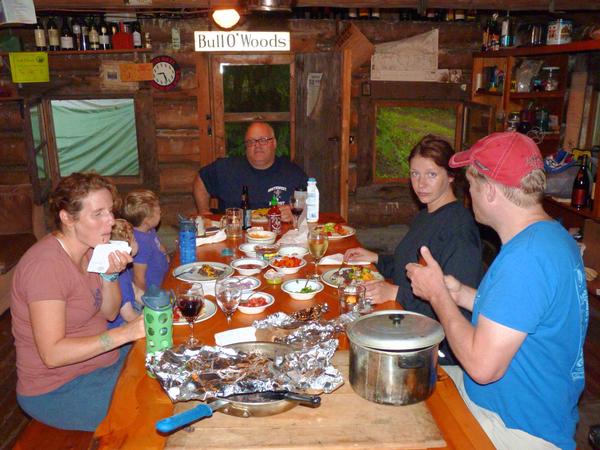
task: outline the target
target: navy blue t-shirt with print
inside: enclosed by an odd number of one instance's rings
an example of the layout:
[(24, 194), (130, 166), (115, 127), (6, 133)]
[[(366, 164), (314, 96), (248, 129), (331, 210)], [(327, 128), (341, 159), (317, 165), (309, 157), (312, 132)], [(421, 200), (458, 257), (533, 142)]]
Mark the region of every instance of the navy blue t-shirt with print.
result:
[(199, 175), (211, 196), (218, 198), (219, 202), (219, 210), (223, 211), (226, 208), (240, 206), (242, 187), (248, 185), (251, 209), (267, 208), (274, 192), (278, 197), (280, 202), (287, 202), (296, 187), (306, 187), (307, 177), (303, 170), (288, 159), (283, 157), (277, 157), (271, 167), (263, 170), (252, 167), (245, 157), (228, 157), (219, 159), (199, 170)]

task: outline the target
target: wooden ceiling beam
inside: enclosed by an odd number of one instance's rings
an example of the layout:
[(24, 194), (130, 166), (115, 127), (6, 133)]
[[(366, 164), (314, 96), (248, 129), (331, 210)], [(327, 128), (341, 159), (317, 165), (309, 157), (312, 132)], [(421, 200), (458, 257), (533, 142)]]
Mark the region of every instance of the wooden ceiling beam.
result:
[[(141, 5), (135, 0), (33, 0), (37, 10), (47, 11), (52, 10), (74, 10), (120, 11), (127, 10), (135, 11), (154, 10), (177, 10), (186, 9), (197, 10), (208, 9), (213, 5), (221, 3), (246, 3), (242, 0), (152, 0), (151, 5)], [(433, 8), (452, 8), (496, 10), (527, 11), (549, 11), (552, 0), (427, 0), (427, 6)], [(296, 0), (295, 7), (320, 7), (324, 6), (337, 7), (418, 8), (419, 0)], [(554, 0), (554, 10), (559, 11), (592, 10), (600, 10), (600, 0)]]

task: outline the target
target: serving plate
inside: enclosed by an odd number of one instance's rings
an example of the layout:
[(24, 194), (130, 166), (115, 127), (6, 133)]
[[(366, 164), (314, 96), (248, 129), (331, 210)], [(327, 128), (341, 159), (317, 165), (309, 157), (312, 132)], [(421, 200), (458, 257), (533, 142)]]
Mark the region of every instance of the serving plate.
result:
[(341, 225), (341, 226), (345, 233), (343, 234), (338, 233), (334, 231), (328, 232), (328, 239), (331, 240), (337, 240), (345, 238), (352, 236), (357, 232), (354, 228), (347, 225)]
[[(336, 288), (344, 281), (342, 274), (347, 271), (352, 270), (352, 268), (342, 268), (340, 272), (337, 268), (324, 272), (321, 276), (321, 280), (329, 286)], [(379, 273), (374, 271), (370, 271), (373, 277), (373, 280), (380, 281), (384, 280), (384, 277)], [(371, 281), (369, 280), (362, 280), (358, 279), (355, 281)]]
[[(173, 276), (178, 279), (189, 283), (209, 281), (226, 278), (232, 275), (234, 271), (230, 266), (219, 262), (201, 261), (190, 263), (179, 266), (173, 270)], [(201, 271), (202, 266), (209, 266), (216, 272), (212, 276)]]
[[(217, 308), (214, 302), (210, 300), (205, 298), (203, 306), (200, 314), (194, 323), (198, 323), (207, 320), (216, 314)], [(179, 315), (179, 319), (173, 319), (173, 325), (187, 325), (188, 323), (184, 316), (177, 312)], [(174, 305), (174, 309), (178, 308)]]

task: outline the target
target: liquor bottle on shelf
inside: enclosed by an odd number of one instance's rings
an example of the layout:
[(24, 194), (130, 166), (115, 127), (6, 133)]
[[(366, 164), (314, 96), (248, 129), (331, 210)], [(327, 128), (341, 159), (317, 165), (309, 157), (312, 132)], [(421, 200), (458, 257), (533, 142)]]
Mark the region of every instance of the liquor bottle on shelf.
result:
[(243, 229), (245, 230), (251, 227), (251, 214), (250, 203), (249, 199), (248, 186), (244, 185), (242, 190), (240, 207), (243, 212)]
[(70, 28), (69, 23), (68, 17), (64, 16), (61, 30), (60, 43), (60, 49), (66, 51), (70, 51), (74, 50), (74, 42), (73, 35)]
[(131, 33), (126, 31), (124, 22), (119, 22), (119, 30), (113, 35), (113, 39), (112, 43), (113, 49), (130, 49), (134, 48), (133, 45), (133, 37)]
[(57, 26), (55, 21), (53, 17), (50, 17), (47, 24), (48, 32), (48, 39), (49, 45), (48, 49), (51, 51), (56, 51), (60, 50), (60, 34)]
[(358, 9), (356, 8), (349, 8), (348, 15), (348, 19), (353, 20), (357, 19), (358, 17)]
[(358, 19), (361, 20), (366, 20), (370, 19), (370, 12), (369, 8), (358, 8)]
[(454, 13), (455, 19), (455, 21), (465, 21), (466, 18), (466, 14), (464, 9), (456, 9)]
[[(132, 36), (133, 44), (134, 48), (142, 48), (142, 35), (140, 23), (136, 21), (136, 22), (133, 23), (132, 32)], [(179, 48), (180, 46), (179, 33), (178, 28), (177, 31), (177, 36), (179, 44)], [(173, 35), (173, 29), (176, 29), (176, 28), (172, 28), (172, 33)], [(173, 46), (174, 48), (175, 50), (175, 46)]]
[(89, 46), (90, 50), (100, 50), (99, 35), (95, 21), (90, 22), (89, 35), (88, 37), (89, 41)]
[(47, 45), (46, 32), (41, 21), (40, 17), (37, 17), (37, 21), (34, 30), (34, 37), (37, 51), (47, 51)]
[(148, 49), (152, 49), (152, 44), (151, 37), (149, 32), (145, 32), (145, 36), (144, 38), (145, 44), (145, 48)]
[(74, 49), (80, 51), (85, 49), (83, 48), (82, 47), (82, 34), (81, 25), (78, 18), (74, 16), (71, 22), (72, 34), (73, 32)]
[(89, 26), (88, 21), (89, 19), (85, 17), (80, 17), (78, 21), (80, 25), (81, 35), (81, 46), (80, 50), (82, 51), (86, 51), (90, 50), (89, 39)]
[(372, 8), (371, 11), (371, 19), (375, 20), (379, 20), (380, 18), (380, 8)]
[(571, 206), (577, 210), (589, 207), (590, 179), (587, 168), (587, 157), (584, 155), (579, 158), (580, 164), (580, 168), (573, 183), (571, 202)]
[(98, 30), (99, 38), (99, 44), (101, 50), (107, 50), (111, 48), (111, 41), (110, 30), (109, 26), (106, 22), (104, 17), (101, 17)]
[(506, 16), (502, 19), (501, 24), (501, 28), (500, 47), (511, 47), (513, 40), (511, 30), (511, 22), (508, 10)]

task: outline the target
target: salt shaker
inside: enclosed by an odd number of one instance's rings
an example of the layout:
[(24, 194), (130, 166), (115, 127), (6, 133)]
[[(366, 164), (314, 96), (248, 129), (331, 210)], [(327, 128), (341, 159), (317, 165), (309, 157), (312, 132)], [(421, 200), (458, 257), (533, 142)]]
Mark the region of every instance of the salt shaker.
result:
[(205, 230), (204, 221), (202, 216), (197, 216), (195, 220), (196, 230), (196, 235), (199, 237), (204, 236), (206, 232)]

